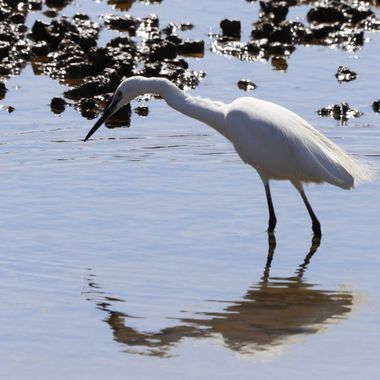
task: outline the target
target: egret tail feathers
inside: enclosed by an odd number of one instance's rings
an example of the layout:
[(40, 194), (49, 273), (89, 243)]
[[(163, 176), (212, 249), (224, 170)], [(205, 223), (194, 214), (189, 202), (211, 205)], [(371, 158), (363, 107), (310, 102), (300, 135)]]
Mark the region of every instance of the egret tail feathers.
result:
[(369, 182), (373, 181), (376, 177), (376, 169), (371, 164), (366, 161), (363, 161), (355, 158), (349, 155), (350, 161), (347, 165), (346, 168), (354, 178), (356, 184), (358, 183)]

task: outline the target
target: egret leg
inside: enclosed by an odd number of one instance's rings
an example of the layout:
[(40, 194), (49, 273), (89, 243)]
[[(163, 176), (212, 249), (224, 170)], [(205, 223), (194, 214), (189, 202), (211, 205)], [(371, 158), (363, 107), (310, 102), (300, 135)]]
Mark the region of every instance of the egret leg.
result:
[(269, 214), (268, 228), (267, 231), (269, 232), (273, 232), (275, 228), (277, 222), (274, 210), (271, 194), (270, 189), (269, 182), (268, 182), (266, 183), (265, 184), (265, 189), (268, 206)]
[(321, 230), (321, 226), (319, 221), (316, 216), (309, 202), (303, 189), (301, 188), (302, 189), (298, 189), (302, 198), (307, 209), (309, 214), (312, 221), (312, 229), (315, 235), (319, 238), (322, 236)]

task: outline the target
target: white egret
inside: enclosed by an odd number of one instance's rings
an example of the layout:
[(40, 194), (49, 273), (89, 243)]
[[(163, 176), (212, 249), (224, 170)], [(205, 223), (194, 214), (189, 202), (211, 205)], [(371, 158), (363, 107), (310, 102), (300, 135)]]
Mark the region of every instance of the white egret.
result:
[(321, 236), (320, 224), (304, 192), (303, 183), (328, 183), (346, 189), (352, 188), (355, 182), (371, 180), (372, 172), (366, 164), (354, 159), (335, 144), (315, 129), (305, 120), (293, 112), (274, 103), (251, 97), (239, 98), (229, 104), (203, 98), (191, 96), (178, 88), (167, 79), (135, 76), (125, 80), (118, 86), (111, 103), (84, 139), (85, 142), (102, 124), (110, 116), (137, 96), (147, 93), (159, 94), (170, 107), (188, 116), (198, 120), (210, 126), (230, 141), (242, 160), (256, 169), (264, 184), (269, 212), (268, 232), (273, 231), (276, 225), (276, 218), (271, 196), (269, 180), (289, 180), (300, 193), (312, 221), (312, 230), (316, 236)]

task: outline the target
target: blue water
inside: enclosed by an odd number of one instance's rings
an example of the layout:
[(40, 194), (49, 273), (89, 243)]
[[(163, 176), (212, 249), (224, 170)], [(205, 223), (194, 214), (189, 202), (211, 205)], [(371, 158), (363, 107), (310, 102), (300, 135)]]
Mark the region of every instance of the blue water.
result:
[[(50, 113), (49, 101), (65, 89), (49, 78), (34, 75), (30, 66), (6, 83), (10, 91), (1, 103), (16, 108), (11, 115), (0, 109), (0, 229), (1, 233), (0, 358), (1, 378), (13, 379), (158, 379), (263, 378), (353, 379), (378, 377), (380, 289), (378, 279), (379, 263), (379, 178), (350, 192), (329, 186), (308, 186), (307, 194), (323, 226), (323, 240), (305, 270), (299, 268), (311, 248), (310, 220), (300, 198), (289, 183), (272, 183), (272, 193), (278, 217), (275, 251), (266, 234), (267, 212), (264, 189), (255, 171), (242, 163), (229, 143), (205, 126), (168, 108), (163, 101), (149, 101), (150, 115), (144, 119), (133, 114), (131, 129), (102, 129), (85, 145), (82, 140), (92, 124), (69, 107), (60, 117)], [(377, 52), (380, 45), (380, 35), (368, 34), (369, 42), (359, 52), (351, 53), (325, 47), (300, 47), (291, 55), (287, 72), (274, 71), (268, 62), (243, 62), (212, 53), (208, 31), (219, 31), (218, 22), (226, 17), (243, 20), (243, 39), (248, 37), (251, 21), (257, 18), (257, 5), (244, 2), (194, 2), (164, 1), (159, 5), (134, 4), (129, 12), (137, 17), (156, 12), (163, 27), (170, 21), (195, 23), (195, 28), (182, 35), (206, 40), (207, 50), (204, 59), (189, 59), (190, 66), (207, 74), (193, 94), (228, 102), (245, 94), (235, 85), (242, 78), (253, 80), (259, 87), (250, 94), (273, 101), (293, 109), (345, 149), (379, 168), (380, 146), (379, 114), (372, 112), (371, 103), (379, 98)], [(315, 110), (344, 100), (365, 114), (343, 126), (332, 119), (320, 119)], [(113, 10), (104, 2), (79, 1), (63, 11), (69, 15), (81, 10), (96, 16)], [(347, 65), (360, 76), (353, 82), (339, 85), (334, 76), (339, 65)], [(293, 10), (295, 17), (305, 17), (305, 6)], [(268, 252), (274, 256), (270, 268), (265, 268)]]

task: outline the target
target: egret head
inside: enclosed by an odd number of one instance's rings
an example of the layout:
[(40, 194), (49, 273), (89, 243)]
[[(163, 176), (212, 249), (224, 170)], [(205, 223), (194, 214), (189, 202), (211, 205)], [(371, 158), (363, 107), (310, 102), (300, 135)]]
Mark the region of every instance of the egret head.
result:
[(87, 141), (107, 119), (119, 110), (123, 106), (127, 104), (136, 97), (144, 92), (144, 84), (147, 78), (135, 76), (127, 79), (122, 82), (117, 88), (110, 104), (88, 133), (84, 140)]

